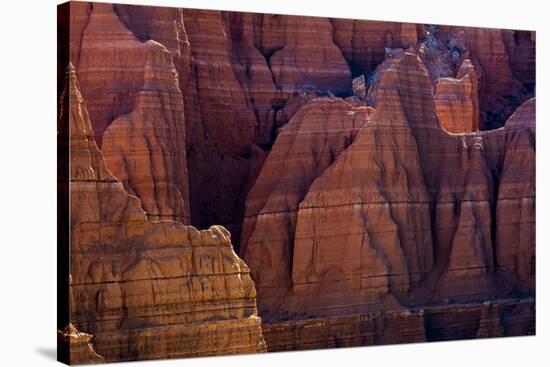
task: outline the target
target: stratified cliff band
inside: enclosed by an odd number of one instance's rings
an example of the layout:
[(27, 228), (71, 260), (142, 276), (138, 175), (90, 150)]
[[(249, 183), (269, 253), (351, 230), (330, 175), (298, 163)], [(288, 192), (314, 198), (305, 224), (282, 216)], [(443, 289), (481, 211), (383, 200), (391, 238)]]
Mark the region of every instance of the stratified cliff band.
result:
[[(231, 245), (229, 232), (219, 225), (200, 231), (193, 227), (170, 221), (149, 222), (138, 198), (128, 194), (107, 168), (102, 154), (96, 145), (87, 109), (81, 94), (73, 66), (69, 63), (66, 88), (61, 97), (60, 119), (69, 123), (70, 161), (71, 228), (69, 290), (70, 324), (60, 335), (62, 348), (68, 350), (67, 363), (87, 363), (99, 361), (115, 361), (261, 352), (266, 349), (257, 315), (254, 285), (246, 265), (235, 253)], [(89, 349), (80, 347), (80, 340), (84, 338), (83, 345), (90, 345)], [(80, 333), (77, 329), (85, 329), (87, 334)], [(93, 350), (90, 342), (93, 336)]]
[(286, 350), (535, 334), (535, 62), (536, 32), (478, 28), (77, 2), (61, 5), (60, 20), (69, 32), (59, 36), (60, 133), (66, 135), (70, 159), (70, 310), (66, 325), (59, 326), (59, 340), (70, 361), (78, 363)]

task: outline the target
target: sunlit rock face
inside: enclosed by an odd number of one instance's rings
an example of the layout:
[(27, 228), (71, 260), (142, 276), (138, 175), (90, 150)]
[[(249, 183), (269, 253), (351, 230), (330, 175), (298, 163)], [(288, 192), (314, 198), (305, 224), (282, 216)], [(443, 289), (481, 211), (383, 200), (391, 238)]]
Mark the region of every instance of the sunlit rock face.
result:
[[(415, 53), (406, 52), (393, 60), (382, 76), (377, 93), (378, 104), (375, 113), (365, 115), (360, 129), (341, 152), (332, 153), (328, 164), (322, 165), (323, 157), (302, 140), (302, 132), (291, 130), (305, 121), (327, 118), (320, 103), (311, 102), (299, 111), (279, 136), (247, 200), (247, 214), (242, 238), (245, 258), (258, 282), (260, 310), (274, 319), (287, 313), (306, 316), (338, 315), (342, 313), (395, 308), (408, 304), (439, 303), (449, 299), (466, 302), (506, 295), (517, 288), (527, 292), (534, 292), (534, 153), (534, 99), (525, 102), (501, 129), (464, 135), (448, 133), (441, 127), (428, 71)], [(332, 132), (343, 138), (335, 123), (321, 135), (326, 140)], [(350, 111), (340, 113), (340, 121), (346, 121), (358, 113), (349, 106)], [(316, 144), (326, 155), (331, 152), (329, 143)], [(308, 159), (317, 164), (310, 174)], [(282, 171), (288, 172), (284, 177), (276, 174)]]
[[(128, 194), (106, 166), (106, 162), (95, 141), (90, 118), (80, 91), (74, 68), (69, 64), (66, 89), (62, 96), (60, 118), (69, 125), (70, 158), (71, 230), (69, 287), (70, 325), (60, 337), (73, 363), (168, 358), (236, 353), (249, 353), (266, 351), (256, 307), (256, 292), (246, 264), (236, 255), (231, 244), (230, 233), (219, 225), (201, 231), (174, 221), (149, 221), (138, 198)], [(93, 336), (93, 349), (90, 341)]]
[(535, 32), (449, 26), (79, 2), (68, 5), (66, 48), (62, 53), (60, 123), (70, 127), (66, 142), (71, 152), (70, 183), (71, 203), (71, 326), (59, 334), (62, 345), (74, 345), (73, 360), (93, 362), (252, 352), (533, 334), (535, 317), (535, 43)]

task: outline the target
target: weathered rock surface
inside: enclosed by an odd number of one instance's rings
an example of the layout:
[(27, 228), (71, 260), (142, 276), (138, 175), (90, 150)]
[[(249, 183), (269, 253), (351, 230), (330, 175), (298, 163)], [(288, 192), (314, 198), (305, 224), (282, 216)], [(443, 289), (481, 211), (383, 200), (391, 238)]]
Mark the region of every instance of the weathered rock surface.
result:
[(69, 364), (91, 364), (102, 363), (104, 362), (104, 358), (97, 354), (93, 348), (92, 335), (79, 332), (70, 322), (65, 329), (58, 331), (58, 352), (61, 356), (61, 359), (65, 361)]
[[(349, 147), (312, 179), (306, 170), (269, 183), (272, 187), (265, 190), (263, 180), (258, 179), (248, 198), (247, 209), (281, 191), (286, 194), (289, 183), (310, 182), (298, 202), (291, 205), (284, 201), (273, 212), (279, 215), (298, 206), (296, 217), (289, 226), (282, 225), (270, 231), (283, 240), (279, 245), (267, 241), (257, 224), (249, 240), (244, 234), (245, 257), (262, 293), (264, 280), (291, 271), (291, 284), (276, 312), (270, 296), (260, 293), (260, 310), (264, 311), (263, 302), (267, 302), (267, 319), (335, 315), (345, 312), (399, 308), (399, 304), (437, 303), (447, 299), (469, 302), (488, 297), (505, 296), (514, 289), (534, 292), (534, 100), (527, 101), (503, 128), (490, 132), (453, 136), (440, 129), (428, 71), (413, 53), (405, 52), (392, 60), (381, 78), (376, 112), (360, 131)], [(259, 177), (277, 171), (268, 165), (278, 148), (278, 140)], [(261, 215), (251, 210), (245, 221), (260, 220)], [(278, 253), (277, 261), (269, 262), (275, 257), (264, 255)], [(508, 176), (509, 172), (524, 172), (520, 175)], [(524, 167), (514, 170), (515, 163)], [(261, 240), (251, 241), (257, 234)]]
[[(172, 219), (205, 227), (215, 223), (224, 225), (231, 231), (238, 246), (245, 209), (245, 199), (277, 135), (277, 129), (286, 124), (302, 104), (294, 96), (305, 89), (348, 95), (352, 93), (351, 76), (367, 75), (367, 87), (372, 81), (372, 73), (393, 49), (426, 46), (426, 38), (437, 42), (443, 49), (441, 53), (428, 54), (435, 57), (428, 67), (445, 65), (447, 71), (437, 76), (454, 77), (464, 58), (471, 58), (479, 80), (480, 128), (499, 126), (518, 104), (528, 96), (534, 85), (534, 33), (455, 27), (439, 27), (437, 34), (429, 36), (425, 25), (357, 20), (337, 19), (121, 5), (114, 6), (90, 3), (73, 3), (71, 7), (71, 60), (78, 70), (83, 93), (88, 102), (98, 144), (103, 145), (103, 132), (113, 123), (145, 127), (142, 133), (116, 138), (116, 146), (103, 149), (112, 171), (130, 193), (139, 197), (145, 210), (152, 219)], [(137, 160), (150, 160), (145, 166), (131, 171)], [(145, 77), (146, 64), (155, 72)], [(152, 146), (158, 146), (158, 150), (147, 156)], [(114, 127), (109, 135), (117, 135), (120, 130)], [(376, 103), (374, 92), (367, 101)], [(495, 51), (486, 45), (495, 43)], [(437, 55), (445, 55), (443, 62)]]
[(535, 71), (534, 32), (514, 31), (496, 29), (447, 26), (440, 26), (436, 37), (458, 54), (458, 59), (466, 57), (471, 59), (475, 67), (477, 76), (479, 80), (480, 118), (482, 130), (486, 130), (501, 126), (512, 113), (517, 106), (532, 96)]
[[(535, 32), (122, 5), (71, 3), (69, 15), (70, 49), (59, 60), (74, 63), (91, 117), (87, 119), (82, 102), (73, 106), (83, 133), (74, 140), (71, 190), (82, 203), (74, 212), (76, 269), (71, 285), (75, 306), (71, 319), (80, 330), (95, 336), (95, 348), (106, 360), (213, 354), (263, 350), (248, 268), (232, 252), (227, 233), (218, 226), (202, 232), (173, 222), (152, 223), (147, 220), (167, 219), (204, 228), (221, 223), (232, 235), (232, 242), (246, 260), (257, 285), (259, 313), (270, 322), (265, 328), (270, 350), (458, 338), (463, 328), (469, 338), (534, 333), (534, 307), (479, 303), (485, 299), (522, 298), (531, 303), (535, 287), (535, 123)], [(423, 307), (425, 316), (416, 314), (415, 307)], [(119, 330), (134, 331), (123, 336)]]
[(510, 299), (494, 302), (431, 306), (419, 309), (338, 316), (315, 319), (282, 321), (273, 323), (261, 323), (269, 352), (280, 351), (348, 347), (372, 345), (480, 338), (507, 336), (535, 335), (534, 309), (535, 305), (533, 300), (518, 300)]
[(136, 38), (121, 22), (111, 4), (89, 3), (72, 3), (71, 8), (71, 40), (79, 45), (71, 50), (71, 60), (74, 64), (82, 84), (82, 93), (88, 104), (97, 142), (101, 146), (110, 169), (129, 193), (139, 197), (145, 210), (151, 219), (171, 219), (186, 223), (190, 223), (189, 196), (185, 144), (186, 136), (182, 97), (178, 84), (178, 77), (169, 52), (163, 45), (151, 40), (143, 42)]
[(71, 199), (70, 322), (79, 329), (94, 336), (94, 349), (107, 361), (114, 361), (257, 352), (266, 351), (256, 310), (255, 289), (247, 266), (233, 251), (229, 232), (219, 225), (200, 231), (173, 221), (149, 222), (138, 198), (128, 194), (107, 168), (105, 161), (95, 142), (89, 115), (80, 92), (74, 69), (69, 66), (67, 87), (63, 97), (60, 119), (70, 124), (71, 174), (70, 181)]
[(399, 23), (376, 21), (331, 18), (331, 20), (334, 30), (334, 42), (340, 48), (350, 67), (354, 76), (361, 74), (369, 74), (384, 60), (387, 48), (407, 48), (411, 46), (415, 46), (418, 41), (424, 37), (426, 31), (424, 25), (409, 23)]
[(451, 133), (457, 133), (474, 132), (479, 131), (479, 107), (477, 77), (474, 67), (470, 60), (466, 59), (461, 66), (456, 78), (438, 78), (434, 93), (436, 112), (442, 128)]
[(313, 100), (300, 109), (279, 135), (256, 183), (248, 196), (243, 230), (241, 251), (246, 262), (256, 270), (254, 275), (261, 301), (260, 306), (264, 311), (275, 310), (285, 294), (291, 286), (291, 274), (293, 246), (298, 206), (303, 199), (311, 184), (352, 142), (359, 129), (367, 122), (373, 111), (370, 107), (355, 108), (339, 98), (326, 97)]

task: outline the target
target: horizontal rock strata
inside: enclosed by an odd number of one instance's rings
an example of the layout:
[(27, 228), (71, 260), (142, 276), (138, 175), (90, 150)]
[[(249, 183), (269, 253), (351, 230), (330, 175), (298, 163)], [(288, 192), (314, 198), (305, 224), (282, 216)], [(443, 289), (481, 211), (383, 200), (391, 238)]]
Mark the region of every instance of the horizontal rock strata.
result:
[(245, 260), (255, 271), (254, 275), (261, 301), (260, 306), (264, 312), (276, 308), (275, 304), (279, 303), (291, 284), (290, 270), (298, 208), (312, 182), (351, 144), (358, 131), (368, 120), (373, 111), (370, 107), (354, 107), (341, 99), (325, 97), (313, 100), (302, 108), (282, 130), (253, 188), (248, 195), (242, 238), (243, 246), (241, 250)]
[[(433, 27), (415, 24), (184, 9), (87, 3), (72, 3), (70, 19), (70, 59), (77, 69), (84, 96), (88, 101), (98, 145), (103, 146), (103, 132), (116, 121), (104, 150), (110, 168), (128, 192), (139, 197), (150, 219), (171, 219), (204, 227), (214, 224), (226, 225), (239, 247), (247, 193), (253, 184), (281, 126), (287, 123), (297, 110), (295, 94), (305, 89), (339, 95), (352, 95), (352, 76), (365, 75), (368, 88), (376, 68), (393, 50), (420, 47), (442, 64), (449, 63), (446, 77), (456, 77), (462, 61), (469, 57), (478, 77), (479, 125), (481, 129), (502, 125), (515, 107), (528, 98), (534, 87), (534, 32), (506, 31), (460, 27)], [(444, 114), (452, 116), (454, 109), (470, 110), (470, 104), (455, 103), (456, 98), (449, 95), (443, 99), (452, 104)], [(119, 125), (139, 127), (142, 133), (119, 137)], [(441, 50), (432, 51), (428, 46), (437, 41)], [(134, 170), (137, 161), (150, 161)], [(446, 91), (454, 96), (458, 91)], [(447, 56), (440, 60), (439, 53)], [(476, 108), (472, 101), (473, 116)]]
[[(71, 62), (69, 85), (61, 99), (63, 116), (71, 122), (70, 150), (71, 236), (71, 326), (59, 338), (77, 361), (112, 361), (266, 351), (256, 307), (256, 282), (258, 306), (269, 351), (530, 334), (534, 333), (535, 253), (535, 97), (536, 32), (417, 24), (78, 2), (60, 12), (61, 31), (58, 85), (63, 86), (64, 67)], [(61, 118), (60, 132), (68, 134)]]
[(366, 314), (355, 314), (316, 319), (282, 321), (274, 323), (263, 323), (262, 328), (269, 352), (292, 350), (300, 350), (349, 347), (432, 341), (457, 340), (489, 337), (535, 335), (534, 306), (534, 299), (524, 300), (505, 300), (492, 303), (462, 304), (439, 306), (429, 306), (425, 308), (403, 311), (395, 311)]
[[(303, 169), (283, 180), (266, 182), (262, 177), (276, 172), (269, 162), (282, 159), (274, 153), (288, 145), (281, 134), (247, 199), (247, 208), (251, 209), (245, 221), (275, 223), (280, 216), (291, 215), (296, 218), (284, 225), (271, 227), (270, 236), (257, 223), (251, 235), (243, 236), (246, 257), (261, 293), (271, 277), (290, 279), (276, 311), (269, 295), (260, 297), (260, 310), (270, 319), (332, 315), (365, 310), (390, 309), (411, 303), (440, 302), (445, 300), (468, 301), (506, 295), (518, 288), (528, 292), (534, 292), (534, 110), (535, 100), (529, 100), (512, 116), (504, 128), (492, 132), (453, 136), (440, 129), (428, 72), (419, 58), (412, 53), (405, 52), (393, 60), (381, 78), (376, 111), (345, 150), (313, 177)], [(298, 203), (289, 204), (287, 188), (302, 181), (309, 182)], [(262, 214), (253, 208), (280, 191), (285, 195), (278, 205)], [(316, 116), (304, 107), (295, 117)], [(265, 238), (282, 238), (282, 242), (267, 242)], [(511, 183), (508, 174), (520, 172)], [(283, 157), (291, 162), (293, 155), (287, 153)], [(509, 233), (511, 222), (515, 228), (514, 234)], [(522, 164), (524, 168), (513, 169), (514, 164)], [(313, 149), (311, 158), (319, 157)], [(504, 211), (509, 222), (504, 223)]]
[(96, 145), (89, 116), (79, 89), (74, 69), (70, 66), (68, 72), (68, 84), (62, 99), (61, 119), (66, 119), (70, 126), (71, 170), (70, 190), (71, 194), (70, 322), (81, 331), (94, 336), (94, 350), (107, 361), (167, 358), (266, 351), (256, 310), (255, 290), (247, 265), (234, 253), (228, 231), (219, 225), (200, 231), (192, 227), (169, 221), (149, 222), (138, 198), (127, 193), (108, 169), (102, 154)]
[(466, 59), (463, 63), (458, 73), (457, 78), (439, 78), (436, 85), (434, 94), (436, 111), (441, 127), (445, 130), (451, 133), (456, 133), (475, 132), (480, 130), (479, 123), (479, 103), (478, 94), (477, 77), (475, 70), (470, 60)]
[(82, 87), (82, 94), (87, 101), (90, 115), (97, 142), (102, 149), (110, 169), (129, 193), (139, 197), (150, 219), (171, 219), (190, 224), (189, 193), (185, 145), (186, 134), (182, 95), (178, 84), (178, 77), (169, 52), (163, 45), (151, 40), (142, 42), (121, 22), (112, 5), (96, 3), (71, 3), (71, 40), (79, 45), (71, 49), (71, 60), (77, 71)]

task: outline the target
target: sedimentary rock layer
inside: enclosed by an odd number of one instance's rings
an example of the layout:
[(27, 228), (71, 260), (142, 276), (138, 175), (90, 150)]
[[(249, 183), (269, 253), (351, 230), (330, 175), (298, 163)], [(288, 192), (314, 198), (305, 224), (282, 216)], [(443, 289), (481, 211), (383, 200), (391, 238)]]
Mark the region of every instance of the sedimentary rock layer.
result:
[(281, 351), (347, 347), (447, 340), (456, 340), (478, 338), (531, 335), (535, 335), (534, 306), (534, 299), (516, 300), (511, 299), (493, 302), (436, 306), (402, 311), (381, 312), (368, 314), (355, 314), (316, 319), (262, 323), (263, 333), (270, 352)]
[(516, 107), (532, 95), (534, 85), (535, 65), (535, 55), (534, 48), (535, 41), (534, 32), (511, 31), (506, 30), (448, 26), (440, 26), (436, 37), (458, 54), (458, 59), (471, 58), (479, 80), (478, 91), (480, 101), (481, 127), (486, 130), (501, 126), (512, 113)]
[(246, 265), (233, 251), (229, 232), (219, 225), (200, 231), (173, 221), (149, 222), (138, 198), (127, 193), (108, 169), (102, 154), (96, 144), (89, 115), (80, 92), (75, 70), (69, 65), (67, 87), (62, 98), (60, 118), (70, 125), (71, 173), (70, 182), (71, 210), (70, 322), (81, 331), (94, 336), (94, 350), (107, 361), (165, 358), (222, 354), (262, 352), (265, 348), (256, 309), (255, 290)]
[(93, 336), (89, 334), (80, 332), (70, 323), (69, 323), (64, 330), (58, 330), (58, 354), (62, 360), (70, 364), (91, 364), (102, 363), (104, 362), (104, 358), (97, 354), (94, 349), (92, 340)]
[(129, 193), (139, 197), (146, 212), (151, 219), (171, 219), (186, 223), (190, 222), (187, 164), (185, 146), (186, 134), (183, 109), (183, 99), (178, 83), (178, 76), (169, 52), (163, 45), (151, 40), (141, 41), (121, 22), (112, 5), (96, 3), (71, 3), (71, 10), (71, 61), (75, 66), (82, 85), (82, 94), (88, 102), (90, 114), (98, 145), (101, 146), (110, 169)]
[(425, 26), (420, 24), (406, 23), (399, 23), (375, 21), (331, 18), (331, 20), (334, 30), (333, 34), (336, 45), (340, 48), (354, 75), (371, 73), (384, 60), (387, 48), (401, 48), (405, 49), (411, 46), (415, 46), (419, 40), (425, 37), (426, 33)]
[(441, 127), (445, 130), (451, 133), (456, 133), (475, 132), (480, 130), (479, 125), (479, 107), (477, 77), (473, 65), (468, 58), (463, 63), (456, 78), (439, 78), (437, 82), (434, 95), (436, 111)]
[[(277, 217), (293, 214), (292, 225), (273, 228), (274, 238), (285, 238), (280, 244), (249, 240), (243, 236), (245, 255), (261, 290), (263, 281), (274, 275), (291, 279), (291, 285), (281, 298), (277, 312), (269, 296), (262, 295), (259, 308), (270, 318), (319, 316), (383, 308), (391, 309), (411, 303), (437, 303), (449, 299), (467, 301), (506, 295), (513, 290), (534, 291), (534, 153), (534, 99), (524, 103), (503, 128), (491, 132), (454, 136), (447, 134), (439, 125), (428, 71), (415, 54), (406, 52), (392, 60), (381, 79), (376, 112), (362, 128), (349, 147), (313, 178), (305, 170), (265, 189), (263, 180), (258, 179), (248, 198), (251, 207), (303, 179), (310, 183), (298, 204), (288, 205), (283, 201), (276, 210), (246, 218), (251, 223), (256, 218), (273, 224)], [(259, 177), (272, 173), (269, 161), (276, 158), (275, 154), (269, 156)], [(288, 144), (279, 138), (274, 145), (273, 152)], [(285, 259), (270, 262), (274, 257), (261, 255), (280, 253)], [(257, 226), (258, 238), (267, 238)], [(316, 157), (315, 150), (309, 156)]]
[[(73, 2), (62, 18), (69, 23), (68, 50), (60, 52), (63, 67), (72, 61), (71, 85), (62, 101), (75, 126), (71, 142), (72, 247), (71, 320), (80, 332), (95, 336), (94, 348), (106, 361), (265, 351), (256, 313), (255, 292), (247, 267), (233, 252), (227, 230), (213, 224), (226, 225), (258, 286), (258, 310), (270, 323), (264, 327), (272, 351), (281, 349), (451, 339), (467, 328), (467, 336), (525, 335), (534, 331), (534, 308), (499, 304), (479, 305), (479, 299), (532, 298), (535, 287), (535, 98), (535, 32), (185, 9)], [(87, 336), (79, 339), (78, 358), (90, 358)], [(200, 232), (181, 223), (209, 229)]]
[[(245, 200), (276, 137), (278, 128), (286, 124), (301, 105), (294, 96), (305, 91), (348, 95), (352, 93), (351, 76), (367, 74), (367, 86), (373, 81), (372, 73), (393, 49), (413, 47), (425, 51), (446, 70), (443, 76), (455, 77), (463, 60), (470, 58), (477, 74), (481, 129), (502, 125), (515, 107), (529, 96), (534, 86), (534, 33), (458, 27), (439, 27), (438, 32), (430, 35), (427, 26), (415, 24), (184, 9), (87, 3), (72, 3), (70, 18), (70, 59), (79, 73), (83, 95), (88, 101), (98, 144), (103, 145), (103, 132), (116, 122), (105, 140), (105, 156), (113, 172), (128, 192), (139, 197), (146, 212), (153, 219), (172, 219), (204, 227), (214, 224), (223, 224), (230, 230), (237, 245), (245, 212)], [(119, 136), (123, 125), (134, 126), (139, 133)], [(137, 168), (136, 161), (149, 161)], [(468, 108), (455, 103), (453, 108)], [(437, 41), (438, 50), (430, 48)]]
[[(298, 206), (303, 199), (313, 181), (350, 145), (358, 131), (368, 120), (373, 111), (371, 107), (360, 107), (356, 108), (339, 98), (324, 97), (311, 101), (302, 108), (282, 130), (253, 188), (248, 195), (243, 231), (241, 252), (248, 263), (256, 270), (254, 276), (264, 311), (275, 310), (292, 283), (289, 271), (292, 265), (291, 261)], [(265, 271), (261, 269), (278, 269), (278, 271)]]

